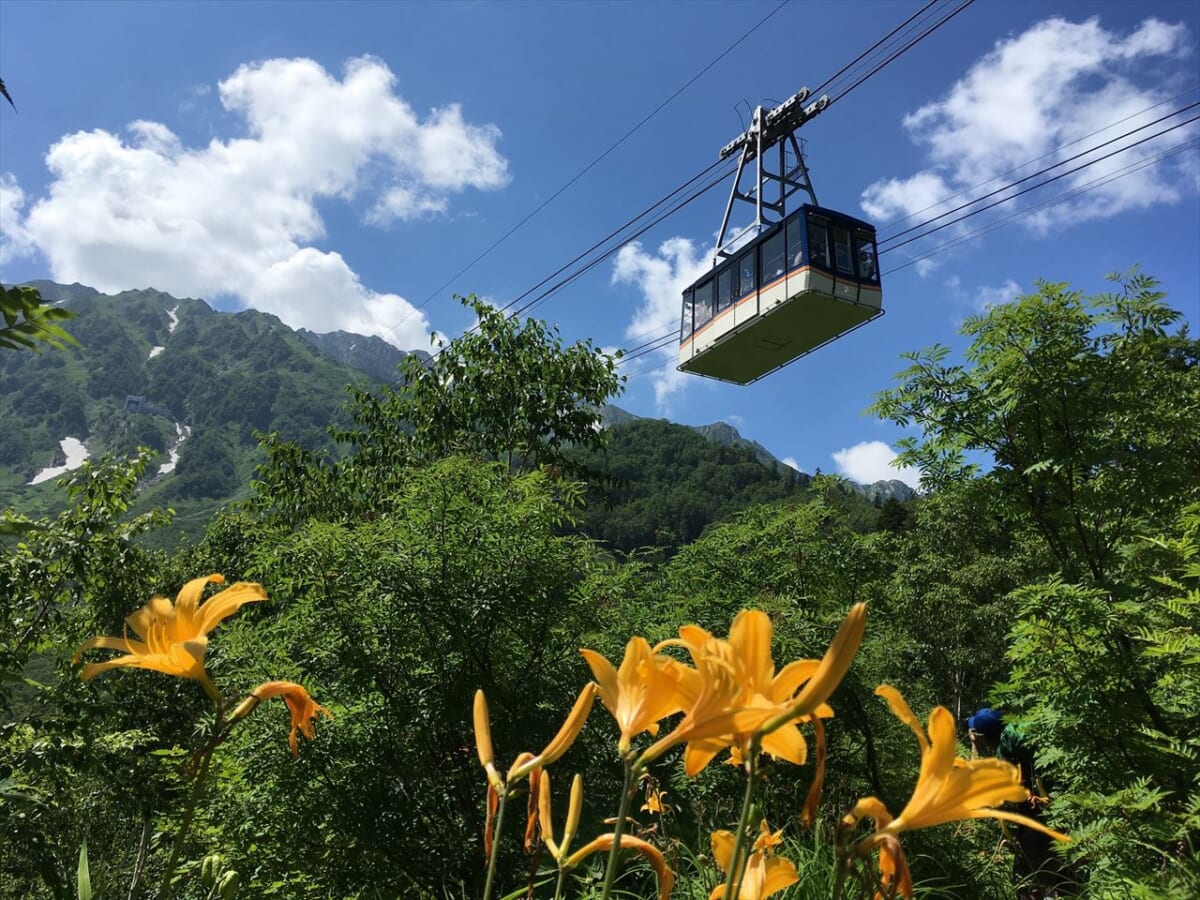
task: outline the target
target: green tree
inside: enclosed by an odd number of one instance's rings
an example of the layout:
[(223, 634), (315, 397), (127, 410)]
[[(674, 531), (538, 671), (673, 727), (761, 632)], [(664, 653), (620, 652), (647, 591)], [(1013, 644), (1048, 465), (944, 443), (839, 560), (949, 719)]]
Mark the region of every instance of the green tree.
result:
[[(971, 570), (987, 576), (981, 587), (1001, 590), (1014, 576), (1026, 582), (1009, 593), (1008, 673), (994, 695), (1025, 728), (1046, 773), (1058, 782), (1049, 814), (1079, 838), (1071, 847), (1090, 890), (1152, 896), (1193, 896), (1197, 880), (1194, 863), (1197, 798), (1195, 679), (1187, 647), (1195, 645), (1193, 592), (1183, 576), (1194, 555), (1194, 517), (1177, 524), (1185, 507), (1200, 498), (1200, 348), (1152, 278), (1135, 272), (1115, 279), (1120, 290), (1089, 297), (1062, 284), (1040, 282), (1037, 292), (966, 322), (966, 364), (950, 364), (945, 346), (915, 353), (898, 386), (881, 394), (874, 410), (902, 425), (917, 425), (923, 433), (904, 442), (900, 463), (922, 467), (927, 484), (967, 497), (981, 536), (994, 531), (991, 549), (972, 550), (976, 563), (946, 553), (962, 541), (951, 540), (922, 554), (946, 579), (949, 622), (962, 623), (972, 599)], [(1147, 546), (1174, 547), (1175, 563), (1149, 564)], [(982, 457), (993, 465), (985, 474), (970, 460)], [(986, 671), (1000, 677), (995, 660), (986, 661)]]
[(275, 722), (255, 717), (228, 746), (238, 759), (236, 771), (221, 774), (222, 793), (205, 812), (218, 826), (219, 849), (253, 873), (250, 894), (353, 896), (439, 895), (443, 887), (463, 883), (472, 894), (482, 883), (481, 801), (484, 785), (475, 755), (470, 721), (473, 691), (484, 687), (492, 707), (494, 741), (508, 759), (523, 749), (539, 750), (553, 733), (587, 676), (576, 647), (592, 609), (580, 589), (592, 568), (593, 553), (585, 540), (560, 534), (578, 502), (578, 492), (538, 471), (515, 475), (500, 465), (453, 457), (405, 471), (397, 496), (379, 502), (370, 518), (340, 522), (311, 517), (298, 526), (270, 526), (242, 515), (217, 522), (197, 556), (203, 564), (271, 585), (271, 600), (255, 628), (232, 622), (222, 636), (223, 651), (240, 662), (243, 683), (280, 676), (303, 681), (331, 707), (335, 718), (295, 765), (288, 759)]
[(899, 464), (920, 466), (929, 485), (936, 487), (975, 473), (979, 466), (967, 462), (968, 454), (984, 454), (994, 465), (988, 476), (1010, 500), (1003, 512), (1035, 527), (1067, 581), (1085, 578), (1103, 587), (1115, 550), (1137, 532), (1166, 524), (1186, 500), (1200, 496), (1200, 343), (1189, 337), (1186, 326), (1170, 331), (1183, 317), (1166, 303), (1155, 278), (1137, 272), (1112, 277), (1121, 290), (1088, 297), (1062, 283), (1039, 282), (1039, 291), (965, 322), (962, 333), (971, 339), (965, 365), (947, 364), (948, 348), (939, 345), (907, 356), (914, 363), (899, 375), (901, 385), (880, 393), (873, 411), (903, 426), (916, 425), (923, 435), (902, 441)]
[(44, 303), (37, 289), (27, 286), (4, 287), (0, 284), (0, 313), (4, 320), (4, 327), (0, 327), (0, 348), (12, 350), (25, 348), (40, 352), (39, 342), (61, 350), (68, 344), (78, 346), (78, 342), (57, 323), (74, 317), (70, 311)]
[(447, 344), (439, 341), (437, 351), (428, 362), (410, 354), (399, 363), (400, 385), (375, 396), (365, 392), (355, 393), (354, 421), (366, 429), (373, 443), (382, 427), (392, 432), (393, 440), (386, 448), (362, 440), (363, 432), (349, 431), (344, 436), (364, 454), (399, 454), (407, 462), (429, 461), (458, 453), (503, 461), (511, 468), (517, 465), (555, 465), (572, 474), (578, 468), (565, 451), (570, 447), (600, 448), (604, 443), (600, 409), (623, 388), (614, 357), (601, 352), (588, 340), (564, 346), (557, 329), (532, 318), (520, 322), (472, 295), (459, 300), (479, 317), (477, 327)]

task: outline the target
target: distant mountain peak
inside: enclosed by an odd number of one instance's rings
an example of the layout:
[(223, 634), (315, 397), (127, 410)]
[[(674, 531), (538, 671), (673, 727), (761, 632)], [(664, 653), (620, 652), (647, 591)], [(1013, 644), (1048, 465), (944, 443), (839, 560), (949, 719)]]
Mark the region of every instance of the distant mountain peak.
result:
[[(759, 461), (769, 466), (783, 466), (793, 468), (777, 458), (759, 443), (743, 437), (737, 428), (728, 422), (719, 421), (707, 425), (687, 426), (708, 440), (721, 446), (740, 446), (752, 450)], [(872, 501), (894, 498), (901, 501), (907, 501), (917, 496), (918, 492), (903, 482), (896, 480), (888, 480), (867, 484), (850, 483), (857, 493)], [(644, 419), (609, 403), (602, 409), (602, 427), (609, 428)], [(809, 473), (800, 473), (807, 477)]]
[(340, 330), (326, 333), (318, 333), (302, 328), (295, 333), (304, 341), (329, 356), (344, 364), (361, 371), (382, 382), (391, 382), (397, 377), (396, 367), (405, 357), (414, 354), (423, 359), (429, 359), (429, 354), (421, 350), (403, 351), (377, 336), (368, 336)]

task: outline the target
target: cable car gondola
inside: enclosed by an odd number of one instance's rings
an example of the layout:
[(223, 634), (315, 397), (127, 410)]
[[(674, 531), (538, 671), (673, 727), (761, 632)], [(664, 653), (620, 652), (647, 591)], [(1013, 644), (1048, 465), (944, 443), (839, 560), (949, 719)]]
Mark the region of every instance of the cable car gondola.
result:
[[(883, 315), (875, 229), (870, 223), (818, 206), (795, 130), (829, 103), (825, 96), (805, 109), (806, 89), (779, 107), (765, 114), (759, 106), (749, 131), (722, 149), (722, 159), (741, 149), (741, 159), (719, 236), (714, 267), (683, 292), (678, 369), (738, 384), (747, 384)], [(725, 241), (730, 215), (736, 199), (755, 204), (757, 221), (740, 235)], [(744, 194), (738, 189), (745, 166), (757, 159), (758, 183)], [(812, 201), (787, 214), (786, 199), (802, 190)], [(763, 170), (765, 152), (778, 144), (778, 173)], [(767, 202), (763, 196), (764, 184), (779, 184), (778, 202)]]

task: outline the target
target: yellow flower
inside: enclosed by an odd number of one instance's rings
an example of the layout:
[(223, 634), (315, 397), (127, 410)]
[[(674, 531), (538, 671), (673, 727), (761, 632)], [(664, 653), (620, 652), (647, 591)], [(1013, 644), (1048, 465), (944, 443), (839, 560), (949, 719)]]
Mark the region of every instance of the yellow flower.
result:
[(634, 737), (648, 730), (652, 736), (657, 734), (659, 720), (683, 709), (683, 704), (673, 688), (673, 683), (652, 677), (664, 666), (676, 663), (668, 658), (654, 653), (645, 638), (635, 637), (628, 642), (619, 670), (598, 653), (589, 649), (580, 650), (596, 679), (601, 700), (617, 722), (620, 732), (618, 748), (622, 754), (627, 752)]
[(208, 632), (246, 603), (266, 600), (267, 596), (261, 585), (253, 583), (234, 584), (200, 604), (200, 598), (207, 583), (224, 584), (223, 575), (214, 574), (189, 581), (179, 593), (174, 604), (165, 597), (157, 596), (125, 620), (127, 627), (140, 640), (132, 640), (127, 637), (94, 637), (84, 642), (75, 655), (76, 662), (84, 652), (93, 649), (121, 650), (125, 655), (100, 663), (88, 663), (81, 675), (85, 681), (112, 668), (131, 667), (155, 670), (170, 675), (198, 680), (213, 699), (221, 699), (204, 668)]
[(485, 693), (481, 690), (477, 690), (474, 698), (473, 717), (474, 729), (477, 753), (480, 763), (487, 773), (489, 784), (497, 788), (501, 787), (502, 781), (494, 765), (494, 753), (490, 729), (489, 713)]
[[(704, 656), (717, 657), (730, 665), (742, 690), (739, 706), (763, 710), (763, 718), (773, 718), (785, 712), (791, 705), (800, 686), (813, 677), (821, 663), (816, 660), (802, 660), (791, 663), (776, 673), (771, 651), (773, 628), (770, 618), (760, 610), (743, 610), (737, 614), (731, 626), (728, 640), (716, 639), (704, 629), (693, 625), (680, 628), (680, 640), (663, 642), (685, 647), (695, 661)], [(798, 721), (809, 721), (812, 717), (806, 716), (782, 725), (762, 738), (761, 749), (772, 756), (801, 766), (807, 760), (807, 747), (798, 727)], [(752, 734), (744, 732), (692, 743), (688, 749), (690, 766), (698, 771), (726, 746), (730, 746), (734, 762), (744, 761)], [(831, 716), (833, 711), (822, 702), (814, 711), (814, 715)]]
[(684, 716), (669, 733), (652, 744), (639, 758), (637, 766), (642, 767), (679, 744), (687, 744), (684, 757), (685, 772), (689, 777), (697, 774), (721, 748), (736, 740), (738, 734), (755, 731), (765, 720), (777, 714), (778, 710), (771, 706), (742, 706), (743, 690), (731, 665), (719, 657), (702, 655), (697, 657), (695, 670), (671, 659), (648, 672), (649, 692), (673, 696), (684, 710)]
[(892, 712), (913, 730), (921, 750), (921, 764), (916, 786), (908, 803), (898, 816), (893, 819), (882, 802), (872, 796), (860, 800), (842, 822), (851, 828), (863, 817), (874, 819), (875, 832), (860, 841), (855, 848), (856, 855), (866, 856), (879, 846), (881, 883), (885, 889), (912, 897), (912, 883), (904, 853), (898, 839), (899, 833), (965, 819), (994, 818), (1010, 821), (1041, 831), (1058, 840), (1067, 841), (1071, 839), (1031, 818), (995, 807), (1002, 803), (1027, 800), (1030, 792), (1021, 784), (1019, 768), (995, 758), (965, 760), (957, 757), (953, 716), (946, 708), (938, 707), (931, 712), (927, 734), (897, 689), (885, 684), (876, 688), (876, 693), (887, 701)]
[[(668, 900), (672, 891), (675, 879), (674, 873), (668, 866), (662, 853), (651, 844), (639, 838), (624, 834), (620, 837), (620, 849), (633, 849), (642, 854), (655, 870), (658, 880), (659, 900)], [(572, 855), (561, 864), (568, 869), (577, 865), (585, 858), (593, 853), (611, 850), (616, 840), (615, 835), (610, 833), (597, 838)]]
[[(791, 861), (773, 855), (772, 848), (782, 842), (781, 832), (772, 832), (764, 820), (760, 827), (760, 834), (748, 859), (738, 895), (738, 900), (760, 900), (785, 889), (799, 881), (798, 873)], [(722, 871), (728, 872), (736, 841), (734, 834), (721, 829), (712, 835), (713, 856)], [(725, 896), (725, 885), (719, 885), (710, 893), (710, 900), (719, 900)]]
[(641, 807), (641, 811), (648, 811), (652, 813), (661, 815), (671, 808), (662, 801), (668, 792), (652, 789), (647, 796), (647, 801)]
[(296, 758), (298, 754), (297, 729), (309, 740), (315, 737), (315, 719), (319, 713), (332, 718), (330, 711), (314, 701), (303, 686), (289, 681), (270, 681), (259, 685), (250, 695), (260, 701), (282, 696), (291, 716), (291, 728), (288, 739), (292, 757)]

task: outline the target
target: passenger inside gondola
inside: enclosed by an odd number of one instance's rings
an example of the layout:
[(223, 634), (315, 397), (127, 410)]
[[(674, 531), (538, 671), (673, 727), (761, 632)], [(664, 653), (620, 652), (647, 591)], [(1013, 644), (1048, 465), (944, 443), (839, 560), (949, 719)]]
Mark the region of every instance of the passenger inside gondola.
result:
[(859, 270), (862, 278), (868, 280), (875, 280), (876, 276), (874, 256), (870, 246), (861, 246), (859, 253)]

